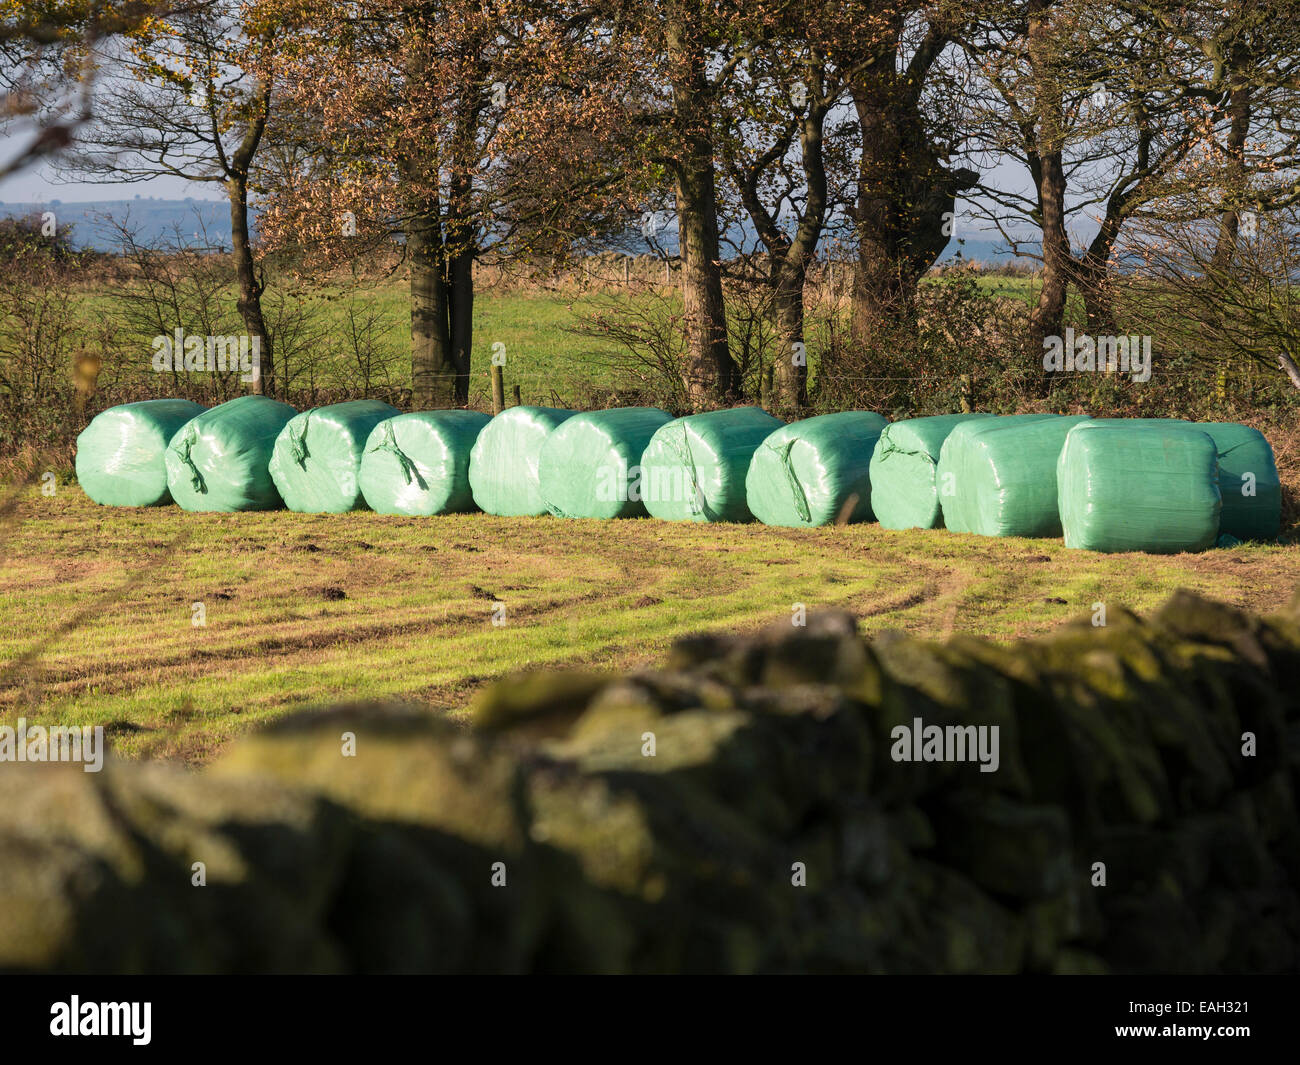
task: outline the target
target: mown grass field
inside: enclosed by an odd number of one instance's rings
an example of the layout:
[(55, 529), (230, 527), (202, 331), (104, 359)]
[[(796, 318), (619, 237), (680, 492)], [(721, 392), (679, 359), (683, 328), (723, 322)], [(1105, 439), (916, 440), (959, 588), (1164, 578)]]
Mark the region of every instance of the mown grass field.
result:
[[(636, 386), (637, 382), (619, 369), (627, 353), (614, 341), (582, 332), (591, 317), (629, 300), (648, 308), (664, 300), (666, 308), (681, 310), (677, 290), (655, 286), (623, 287), (617, 278), (594, 284), (482, 285), (477, 293), (474, 314), (471, 405), (486, 410), (491, 404), (489, 372), (495, 345), (504, 344), (507, 390), (518, 384), (525, 404), (578, 404), (594, 390)], [(313, 347), (315, 366), (300, 356), (294, 361), (292, 388), (307, 387), (313, 376), (326, 384), (347, 359), (348, 313), (376, 316), (381, 332), (377, 341), (390, 383), (404, 387), (410, 381), (410, 282), (393, 277), (296, 287), (292, 289), (327, 341)], [(103, 328), (118, 338), (110, 355), (113, 376), (157, 383), (151, 367), (151, 336), (135, 336), (128, 328), (115, 294), (99, 284), (81, 288), (76, 305), (89, 342)], [(1033, 302), (1038, 282), (1030, 277), (979, 276), (978, 287), (994, 296)], [(221, 329), (233, 333), (244, 331), (235, 312), (235, 291), (226, 292)], [(809, 379), (815, 382), (818, 370), (817, 344), (810, 345)], [(813, 314), (808, 323), (812, 335), (823, 326)], [(196, 322), (181, 321), (182, 328), (199, 332)]]
[[(611, 363), (618, 353), (617, 347), (597, 337), (581, 337), (574, 332), (584, 319), (612, 298), (609, 294), (535, 290), (489, 291), (480, 294), (475, 307), (475, 328), (472, 358), (478, 406), (491, 405), (488, 376), (495, 343), (505, 344), (508, 384), (519, 384), (527, 402), (550, 402), (553, 393), (568, 401), (593, 385), (612, 385)], [(300, 295), (305, 309), (317, 319), (313, 327), (329, 340), (314, 347), (311, 367), (303, 357), (295, 359), (293, 387), (308, 387), (312, 375), (328, 384), (333, 369), (342, 367), (346, 359), (346, 324), (349, 305), (357, 316), (376, 315), (378, 356), (387, 363), (387, 381), (400, 387), (410, 385), (410, 321), (409, 284), (398, 279), (351, 288), (329, 286), (309, 288)], [(106, 324), (118, 338), (110, 357), (113, 369), (125, 379), (149, 380), (153, 375), (151, 337), (131, 335), (112, 296), (96, 288), (82, 292), (77, 308), (88, 330)], [(234, 311), (234, 290), (230, 290), (221, 328), (235, 334), (244, 331)], [(182, 328), (199, 332), (194, 322), (180, 322)]]
[[(459, 716), (475, 688), (503, 674), (539, 666), (630, 667), (657, 660), (676, 636), (705, 629), (743, 631), (791, 617), (792, 604), (850, 609), (867, 633), (896, 628), (936, 638), (958, 632), (1005, 640), (1043, 632), (1090, 611), (1096, 601), (1146, 612), (1180, 586), (1266, 612), (1288, 601), (1300, 580), (1300, 546), (1246, 546), (1191, 556), (1100, 555), (1067, 550), (1059, 540), (992, 540), (940, 531), (889, 532), (871, 525), (811, 530), (672, 524), (652, 520), (609, 522), (495, 518), (483, 514), (418, 520), (374, 515), (315, 516), (286, 513), (219, 515), (96, 507), (73, 485), (48, 498), (27, 488), (0, 533), (0, 721), (105, 725), (118, 752), (202, 763), (236, 735), (294, 709), (350, 699), (394, 698), (417, 701)], [(206, 626), (193, 625), (193, 603), (205, 604)], [(493, 625), (494, 602), (505, 603), (505, 625)]]

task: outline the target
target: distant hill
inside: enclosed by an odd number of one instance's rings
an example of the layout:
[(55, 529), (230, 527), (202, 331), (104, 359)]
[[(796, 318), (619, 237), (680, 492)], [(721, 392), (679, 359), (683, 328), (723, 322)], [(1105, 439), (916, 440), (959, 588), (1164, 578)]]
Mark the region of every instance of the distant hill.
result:
[[(66, 203), (54, 198), (44, 203), (0, 203), (0, 216), (22, 216), (53, 210), (59, 226), (71, 225), (73, 242), (77, 247), (104, 252), (120, 252), (121, 237), (117, 227), (126, 225), (141, 244), (173, 243), (184, 246), (230, 249), (229, 207), (222, 200), (140, 198)], [(965, 239), (951, 242), (939, 260), (945, 262), (958, 256), (995, 265), (1017, 261), (1001, 241), (994, 239)], [(645, 242), (635, 237), (618, 245), (634, 255), (652, 250)], [(735, 242), (749, 248), (756, 245), (751, 232), (738, 229), (732, 236)], [(658, 244), (671, 255), (676, 251), (675, 235), (670, 231), (663, 233)]]
[[(1034, 265), (1034, 260), (1013, 254), (1001, 239), (976, 240), (964, 238), (960, 241), (953, 240), (941, 255), (939, 262), (950, 262), (958, 256), (968, 261), (976, 261), (993, 265), (1001, 265), (1021, 261), (1028, 265)], [(1025, 244), (1025, 250), (1036, 250), (1036, 243)]]
[(73, 243), (80, 248), (106, 252), (118, 252), (122, 241), (117, 226), (127, 226), (134, 234), (137, 241), (146, 244), (169, 242), (191, 247), (200, 246), (230, 248), (229, 208), (224, 201), (159, 199), (142, 197), (125, 200), (70, 202), (52, 199), (43, 203), (0, 203), (0, 216), (25, 216), (53, 210), (58, 226), (71, 225)]

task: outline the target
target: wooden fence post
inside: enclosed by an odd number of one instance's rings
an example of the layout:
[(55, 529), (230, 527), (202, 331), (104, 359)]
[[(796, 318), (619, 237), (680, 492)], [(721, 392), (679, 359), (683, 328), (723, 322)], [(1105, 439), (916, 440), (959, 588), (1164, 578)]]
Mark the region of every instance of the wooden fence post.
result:
[(491, 369), (491, 380), (493, 411), (494, 416), (503, 412), (504, 406), (504, 388), (503, 369), (500, 365), (492, 364)]
[(520, 385), (517, 384), (513, 386), (513, 406), (522, 406), (521, 395), (521, 390)]

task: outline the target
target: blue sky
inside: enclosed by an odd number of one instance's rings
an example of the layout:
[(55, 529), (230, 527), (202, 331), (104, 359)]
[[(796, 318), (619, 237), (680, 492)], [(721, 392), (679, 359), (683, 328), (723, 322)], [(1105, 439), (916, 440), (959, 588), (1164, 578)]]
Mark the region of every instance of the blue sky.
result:
[[(11, 203), (48, 202), (56, 198), (66, 202), (131, 199), (136, 196), (172, 199), (221, 199), (220, 193), (207, 183), (187, 182), (178, 178), (166, 177), (133, 184), (76, 182), (62, 183), (46, 166), (30, 169), (0, 180), (0, 201)], [(12, 154), (11, 138), (0, 137), (0, 160)]]

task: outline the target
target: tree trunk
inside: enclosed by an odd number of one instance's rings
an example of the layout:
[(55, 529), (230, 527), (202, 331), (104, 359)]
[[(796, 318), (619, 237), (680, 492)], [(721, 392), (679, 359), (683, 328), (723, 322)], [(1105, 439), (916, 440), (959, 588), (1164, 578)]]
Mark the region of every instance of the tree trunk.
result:
[(457, 370), (453, 356), (450, 329), (450, 305), (447, 266), (439, 206), (435, 201), (411, 216), (406, 228), (411, 279), (412, 351), (412, 402), (417, 410), (454, 407), (457, 400)]
[(853, 341), (864, 356), (891, 337), (915, 332), (915, 292), (905, 282), (902, 257), (904, 239), (899, 209), (898, 170), (903, 154), (900, 132), (894, 115), (892, 54), (887, 68), (883, 55), (861, 84), (853, 86), (852, 95), (858, 118), (861, 146), (855, 208), (858, 248), (858, 267), (854, 277), (852, 329)]
[(783, 269), (774, 296), (774, 307), (778, 333), (781, 340), (781, 356), (775, 363), (775, 405), (780, 412), (793, 416), (798, 414), (807, 404), (807, 373), (806, 350), (804, 346), (804, 290), (806, 269)]
[(448, 301), (450, 360), (456, 376), (454, 393), (456, 405), (463, 406), (468, 402), (472, 347), (474, 292), (473, 268), (476, 257), (476, 239), (468, 208), (472, 180), (462, 174), (452, 177), (447, 229)]
[(480, 76), (473, 87), (466, 86), (456, 113), (456, 133), (450, 155), (451, 173), (449, 178), (445, 253), (448, 265), (448, 301), (450, 360), (455, 373), (455, 402), (459, 407), (468, 404), (471, 365), (475, 292), (474, 283), (474, 265), (478, 256), (478, 233), (475, 218), (474, 188), (475, 174), (481, 162), (478, 150), (483, 112), (490, 92), (489, 65), (484, 55), (485, 41), (478, 37), (471, 48), (479, 63)]
[[(399, 152), (399, 168), (407, 187), (406, 249), (410, 266), (412, 345), (412, 397), (414, 409), (444, 409), (460, 405), (468, 393), (470, 314), (472, 310), (472, 274), (467, 298), (463, 287), (464, 267), (457, 260), (469, 250), (463, 239), (463, 179), (454, 178), (445, 200), (441, 175), (445, 167), (462, 176), (465, 171), (454, 155), (448, 160), (429, 144), (416, 144)], [(412, 49), (406, 73), (413, 84), (425, 86), (432, 77), (422, 48)], [(426, 33), (418, 6), (405, 12), (416, 21), (416, 37)], [(458, 125), (464, 126), (465, 116), (459, 116)], [(457, 343), (463, 355), (458, 363)]]
[(474, 293), (473, 265), (475, 258), (473, 250), (465, 250), (454, 255), (451, 259), (449, 304), (451, 360), (455, 373), (455, 405), (462, 406), (468, 404), (471, 367)]
[(1074, 270), (1073, 279), (1083, 299), (1088, 331), (1093, 336), (1114, 334), (1116, 328), (1108, 265), (1086, 257)]
[(668, 56), (672, 71), (674, 126), (680, 146), (674, 164), (676, 213), (678, 218), (686, 350), (682, 376), (689, 402), (697, 409), (733, 402), (739, 397), (739, 376), (729, 348), (725, 303), (722, 282), (712, 130), (713, 103), (708, 86), (698, 18), (688, 10), (667, 32)]
[(901, 15), (896, 15), (891, 37), (878, 45), (865, 72), (852, 87), (861, 147), (855, 210), (859, 258), (853, 284), (853, 338), (864, 357), (883, 343), (905, 343), (917, 334), (917, 292), (921, 280), (950, 241), (945, 216), (953, 213), (957, 194), (976, 183), (979, 174), (967, 169), (949, 170), (940, 149), (931, 142), (920, 102), (922, 84), (946, 37), (933, 28), (904, 73), (896, 71), (896, 54), (905, 28)]
[[(1041, 359), (1046, 338), (1063, 336), (1064, 311), (1073, 261), (1064, 222), (1064, 199), (1065, 183), (1061, 155), (1058, 151), (1044, 156), (1039, 191), (1042, 210), (1043, 258), (1042, 281), (1037, 300), (1029, 319), (1029, 351)], [(1051, 380), (1044, 378), (1042, 391), (1046, 392)]]
[(1110, 259), (1122, 222), (1119, 217), (1108, 215), (1082, 258), (1074, 266), (1073, 279), (1084, 301), (1089, 332), (1094, 335), (1114, 335), (1116, 331), (1113, 295), (1111, 287)]
[(696, 172), (678, 175), (676, 201), (679, 224), (679, 251), (682, 261), (683, 312), (686, 337), (686, 360), (682, 376), (690, 402), (697, 408), (728, 402), (737, 396), (737, 373), (729, 348), (721, 273), (712, 170), (706, 177)]
[(276, 395), (275, 355), (264, 318), (261, 301), (265, 285), (254, 260), (249, 232), (248, 209), (248, 175), (265, 130), (270, 111), (273, 81), (259, 80), (254, 100), (256, 105), (239, 144), (230, 159), (226, 172), (226, 186), (231, 213), (232, 251), (235, 262), (239, 292), (236, 305), (251, 340), (257, 337), (261, 343), (255, 385), (258, 394)]
[[(1049, 10), (1052, 0), (1031, 0), (1028, 28), (1029, 52), (1036, 104), (1037, 132), (1036, 154), (1038, 165), (1037, 190), (1042, 236), (1043, 276), (1037, 302), (1030, 315), (1028, 343), (1030, 355), (1041, 360), (1046, 338), (1061, 336), (1068, 285), (1074, 262), (1070, 250), (1065, 216), (1064, 127), (1063, 91), (1055, 72), (1056, 56)], [(1045, 395), (1050, 387), (1050, 375), (1043, 373), (1040, 391)]]
[(232, 248), (237, 277), (238, 293), (236, 306), (251, 340), (257, 338), (260, 345), (260, 362), (254, 388), (257, 393), (272, 396), (276, 394), (275, 364), (271, 338), (267, 330), (260, 300), (265, 285), (260, 277), (254, 260), (249, 232), (248, 216), (247, 179), (237, 175), (226, 182), (231, 214)]
[(738, 170), (736, 176), (742, 202), (769, 254), (768, 283), (772, 292), (772, 314), (781, 345), (774, 369), (775, 394), (765, 397), (764, 405), (795, 416), (807, 405), (807, 356), (804, 340), (804, 297), (809, 263), (815, 255), (825, 221), (828, 200), (824, 153), (824, 124), (829, 105), (823, 97), (821, 77), (813, 77), (819, 98), (803, 117), (800, 144), (806, 196), (793, 239), (781, 229), (778, 217), (765, 206), (758, 189), (768, 165), (785, 157), (790, 142), (778, 140), (749, 168)]
[(1245, 190), (1245, 148), (1252, 117), (1251, 88), (1247, 85), (1239, 85), (1231, 91), (1229, 105), (1230, 126), (1224, 151), (1228, 158), (1229, 174), (1226, 191), (1231, 206), (1221, 214), (1218, 238), (1212, 262), (1214, 271), (1219, 274), (1230, 266), (1237, 242), (1240, 226), (1240, 205), (1238, 199)]

